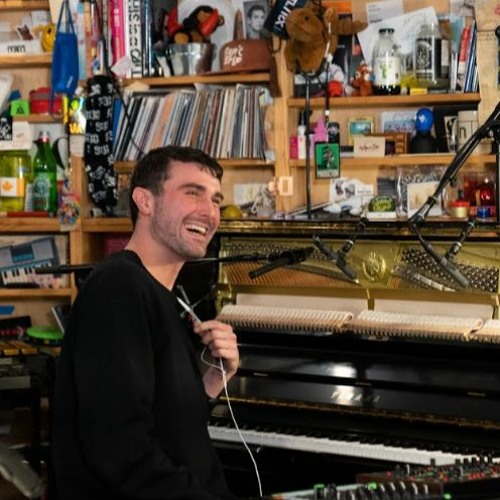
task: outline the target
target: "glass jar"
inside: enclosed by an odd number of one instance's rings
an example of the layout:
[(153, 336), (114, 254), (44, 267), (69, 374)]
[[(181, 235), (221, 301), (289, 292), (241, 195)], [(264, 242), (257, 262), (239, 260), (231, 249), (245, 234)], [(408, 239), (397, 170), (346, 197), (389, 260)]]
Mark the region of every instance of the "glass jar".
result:
[(447, 90), (449, 86), (449, 42), (447, 39), (443, 41), (439, 24), (432, 23), (422, 25), (415, 41), (415, 64), (416, 76), (420, 86), (428, 88)]
[(394, 29), (390, 28), (383, 28), (379, 30), (379, 36), (374, 47), (372, 63), (374, 79), (373, 81), (374, 93), (380, 95), (400, 94), (401, 90), (401, 79), (402, 59), (399, 48), (394, 39)]
[(29, 186), (31, 182), (31, 158), (28, 151), (21, 151), (14, 150), (10, 151), (5, 151), (0, 154), (0, 211), (23, 211), (25, 208), (25, 198)]

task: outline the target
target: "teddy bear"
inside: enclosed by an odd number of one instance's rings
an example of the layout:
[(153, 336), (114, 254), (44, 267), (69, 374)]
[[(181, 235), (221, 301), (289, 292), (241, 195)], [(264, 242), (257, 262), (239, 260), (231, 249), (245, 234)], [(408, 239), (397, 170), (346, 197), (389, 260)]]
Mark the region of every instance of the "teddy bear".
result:
[(368, 96), (373, 95), (372, 74), (372, 68), (363, 61), (362, 61), (356, 70), (355, 75), (351, 80), (350, 84), (353, 88), (352, 96)]
[(299, 70), (305, 72), (314, 72), (320, 70), (325, 60), (329, 54), (334, 54), (338, 44), (338, 36), (354, 34), (364, 29), (368, 24), (358, 21), (354, 21), (349, 18), (340, 18), (334, 8), (328, 8), (323, 11), (312, 2), (307, 2), (305, 6), (293, 9), (286, 18), (285, 25), (288, 36), (284, 52), (287, 68), (292, 71)]

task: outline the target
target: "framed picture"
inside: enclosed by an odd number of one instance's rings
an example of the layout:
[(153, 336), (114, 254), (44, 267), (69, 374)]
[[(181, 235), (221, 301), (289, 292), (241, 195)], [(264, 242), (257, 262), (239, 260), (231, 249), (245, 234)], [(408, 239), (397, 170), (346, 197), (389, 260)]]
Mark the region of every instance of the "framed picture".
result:
[(315, 144), (315, 166), (316, 178), (338, 178), (340, 175), (340, 149), (338, 143), (319, 142)]
[(240, 0), (235, 4), (240, 4), (243, 16), (243, 37), (249, 39), (256, 39), (269, 38), (271, 35), (264, 25), (270, 10), (270, 5), (268, 0)]
[(373, 117), (360, 117), (349, 119), (348, 126), (348, 144), (352, 146), (354, 143), (354, 137), (358, 136), (362, 136), (371, 135), (374, 131), (374, 121)]

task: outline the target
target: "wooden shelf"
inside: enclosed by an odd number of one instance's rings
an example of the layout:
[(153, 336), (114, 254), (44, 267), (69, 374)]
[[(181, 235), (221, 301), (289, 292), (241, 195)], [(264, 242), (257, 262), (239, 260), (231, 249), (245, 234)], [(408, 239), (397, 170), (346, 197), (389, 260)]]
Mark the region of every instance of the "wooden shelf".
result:
[(38, 114), (31, 114), (27, 115), (19, 115), (13, 117), (13, 121), (25, 121), (31, 123), (61, 123), (63, 119), (62, 115)]
[(30, 54), (0, 54), (0, 68), (15, 68), (24, 69), (29, 66), (33, 67), (40, 66), (50, 66), (52, 61), (52, 53), (32, 53)]
[(129, 218), (103, 218), (83, 218), (81, 222), (82, 230), (85, 233), (132, 233), (132, 224)]
[[(438, 153), (434, 154), (414, 154), (363, 158), (341, 157), (341, 163), (342, 167), (350, 168), (363, 167), (389, 166), (412, 165), (445, 165), (450, 163), (455, 155), (447, 153)], [(495, 155), (478, 155), (471, 155), (467, 160), (467, 164), (487, 164), (494, 163), (496, 159)], [(305, 160), (291, 160), (289, 162), (289, 166), (295, 168), (305, 168)], [(314, 164), (314, 160), (311, 158), (311, 164)]]
[(72, 290), (69, 288), (54, 289), (42, 288), (0, 288), (0, 299), (18, 298), (26, 299), (37, 298), (46, 298), (48, 299), (61, 297), (70, 299), (72, 296)]
[(49, 1), (45, 0), (32, 0), (28, 1), (24, 0), (0, 0), (0, 11), (9, 11), (13, 10), (18, 11), (44, 10), (49, 10), (50, 6)]
[(0, 217), (0, 233), (23, 233), (32, 232), (36, 233), (41, 232), (49, 232), (51, 233), (60, 231), (60, 227), (58, 219), (56, 217), (52, 218), (40, 217)]
[[(233, 159), (229, 160), (225, 159), (217, 160), (223, 168), (241, 168), (264, 167), (273, 167), (275, 163), (264, 160), (258, 159)], [(132, 161), (121, 161), (119, 160), (114, 162), (114, 167), (117, 172), (126, 172), (131, 171), (134, 167), (136, 162)]]
[(124, 85), (129, 85), (135, 82), (138, 82), (152, 86), (173, 86), (192, 85), (196, 83), (217, 84), (253, 83), (264, 83), (270, 81), (270, 74), (266, 72), (258, 73), (244, 73), (220, 75), (207, 74), (203, 75), (176, 76), (168, 77), (154, 77), (146, 78), (124, 79), (123, 82)]
[[(400, 107), (404, 106), (413, 107), (417, 107), (442, 104), (463, 104), (465, 103), (476, 104), (480, 102), (480, 93), (450, 93), (448, 94), (438, 94), (416, 95), (412, 96), (408, 95), (380, 96), (358, 97), (335, 97), (330, 99), (330, 108), (334, 110), (336, 108), (362, 108), (369, 107), (373, 108), (380, 107), (387, 108), (395, 106)], [(288, 98), (288, 107), (293, 108), (303, 108), (305, 105), (305, 98)], [(325, 107), (325, 97), (310, 98), (310, 108), (321, 108)]]

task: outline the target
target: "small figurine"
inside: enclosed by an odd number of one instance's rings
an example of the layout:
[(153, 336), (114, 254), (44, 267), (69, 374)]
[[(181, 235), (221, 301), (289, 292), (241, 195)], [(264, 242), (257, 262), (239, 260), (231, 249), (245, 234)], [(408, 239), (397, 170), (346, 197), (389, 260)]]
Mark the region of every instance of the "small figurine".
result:
[(438, 151), (436, 138), (432, 136), (431, 131), (434, 121), (433, 112), (428, 108), (421, 108), (416, 112), (415, 123), (416, 135), (411, 139), (409, 147), (410, 153), (434, 153)]
[(373, 95), (372, 74), (372, 68), (364, 61), (362, 61), (356, 70), (355, 75), (351, 80), (350, 84), (354, 89), (352, 96), (368, 96)]

